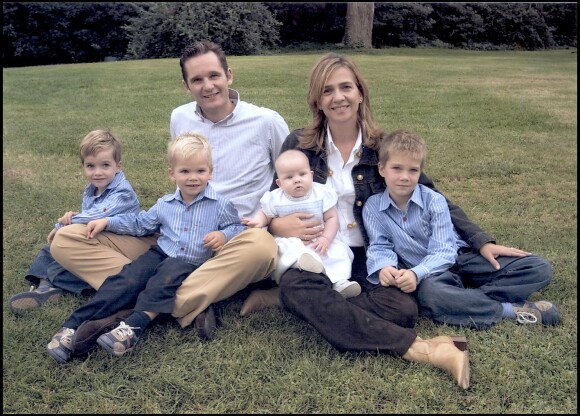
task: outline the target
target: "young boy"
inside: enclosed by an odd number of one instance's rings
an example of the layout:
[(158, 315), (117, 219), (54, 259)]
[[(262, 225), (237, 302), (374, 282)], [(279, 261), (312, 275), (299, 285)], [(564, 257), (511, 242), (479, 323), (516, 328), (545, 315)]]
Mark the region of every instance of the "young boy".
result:
[(71, 211), (67, 212), (60, 217), (47, 238), (48, 243), (38, 254), (24, 278), (38, 287), (34, 289), (13, 295), (8, 302), (9, 309), (13, 314), (18, 314), (40, 307), (44, 304), (54, 302), (60, 299), (64, 290), (78, 294), (87, 289), (91, 289), (90, 285), (66, 270), (50, 256), (50, 245), (56, 233), (60, 228), (72, 224), (86, 224), (92, 220), (125, 213), (136, 213), (140, 210), (137, 196), (121, 169), (121, 143), (109, 132), (105, 130), (95, 130), (88, 133), (80, 143), (80, 157), (84, 176), (89, 182), (84, 189), (82, 203), (80, 212)]
[[(418, 183), (425, 162), (426, 144), (420, 136), (408, 130), (401, 129), (388, 134), (383, 141), (379, 153), (379, 172), (384, 179), (387, 187), (383, 193), (371, 196), (363, 209), (363, 218), (370, 242), (367, 254), (368, 281), (385, 286), (396, 286), (406, 294), (418, 290), (418, 301), (423, 314), (439, 322), (456, 325), (468, 325), (470, 321), (481, 321), (488, 309), (487, 304), (494, 303), (504, 318), (514, 318), (521, 323), (531, 323), (540, 322), (545, 325), (556, 325), (560, 319), (559, 310), (549, 302), (521, 302), (529, 296), (527, 285), (521, 283), (527, 276), (510, 275), (505, 278), (497, 278), (497, 271), (477, 252), (469, 248), (467, 243), (461, 240), (453, 227), (447, 203), (443, 196)], [(541, 265), (544, 260), (533, 256), (517, 258), (508, 258), (502, 267), (514, 262), (533, 261)], [(534, 268), (530, 267), (527, 273), (531, 279)], [(493, 281), (493, 287), (485, 288)]]
[(325, 273), (333, 284), (333, 288), (347, 299), (361, 294), (361, 288), (359, 284), (350, 280), (353, 253), (347, 244), (343, 242), (337, 234), (339, 226), (338, 212), (336, 208), (338, 197), (335, 191), (329, 186), (313, 182), (313, 172), (310, 168), (308, 159), (304, 153), (298, 150), (291, 149), (280, 154), (274, 163), (277, 176), (276, 183), (280, 188), (265, 193), (261, 199), (261, 209), (251, 218), (242, 217), (242, 222), (251, 227), (266, 227), (274, 217), (281, 217), (298, 212), (308, 212), (314, 214), (313, 218), (324, 222), (323, 234), (309, 243), (294, 237), (275, 237), (279, 249), (277, 267), (272, 278), (278, 282), (281, 275), (289, 268), (297, 268), (317, 273)]
[(82, 323), (103, 318), (123, 309), (134, 307), (134, 311), (116, 328), (99, 336), (96, 342), (111, 353), (119, 357), (132, 350), (146, 328), (159, 313), (171, 313), (174, 306), (175, 293), (183, 280), (202, 264), (223, 247), (226, 242), (246, 228), (240, 221), (238, 212), (231, 202), (216, 192), (209, 182), (212, 175), (212, 160), (210, 146), (203, 136), (187, 132), (168, 143), (169, 176), (177, 185), (176, 192), (162, 197), (147, 211), (94, 220), (87, 224), (87, 238), (92, 239), (105, 228), (114, 233), (140, 236), (159, 231), (160, 235), (156, 243), (144, 254), (123, 268), (119, 274), (107, 278), (93, 299), (73, 312), (47, 346), (49, 355), (61, 364), (71, 359), (71, 345), (75, 343), (73, 336)]

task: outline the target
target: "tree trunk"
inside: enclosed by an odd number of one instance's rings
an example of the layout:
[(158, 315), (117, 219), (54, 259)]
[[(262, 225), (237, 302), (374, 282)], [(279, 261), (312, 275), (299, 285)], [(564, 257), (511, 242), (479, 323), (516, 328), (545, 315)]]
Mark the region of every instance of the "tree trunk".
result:
[(343, 42), (347, 48), (361, 48), (372, 49), (372, 35), (374, 11), (374, 2), (368, 3), (352, 3), (347, 3), (346, 26)]

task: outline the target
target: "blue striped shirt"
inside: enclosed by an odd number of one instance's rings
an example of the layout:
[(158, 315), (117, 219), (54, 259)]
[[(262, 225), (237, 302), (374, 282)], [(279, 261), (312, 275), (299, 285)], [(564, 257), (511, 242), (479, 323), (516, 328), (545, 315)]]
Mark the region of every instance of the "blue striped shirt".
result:
[[(78, 214), (74, 215), (70, 221), (74, 224), (86, 224), (91, 221), (94, 220), (126, 213), (138, 213), (140, 209), (138, 197), (122, 171), (119, 171), (101, 195), (95, 196), (96, 188), (93, 184), (89, 183), (84, 189), (81, 210)], [(64, 225), (58, 223), (54, 225), (56, 229), (62, 228)]]
[(190, 204), (186, 205), (181, 196), (178, 188), (175, 193), (163, 196), (147, 211), (143, 210), (137, 214), (131, 214), (119, 215), (108, 219), (106, 230), (119, 234), (126, 234), (138, 236), (147, 235), (159, 231), (160, 235), (156, 244), (169, 256), (198, 266), (213, 256), (213, 252), (210, 248), (204, 247), (203, 238), (207, 233), (218, 230), (224, 233), (227, 241), (247, 228), (241, 224), (238, 213), (233, 204), (227, 199), (216, 192), (209, 183), (206, 189), (197, 196)]
[(412, 270), (417, 276), (418, 283), (432, 275), (439, 274), (449, 269), (456, 261), (458, 249), (469, 245), (462, 241), (453, 226), (447, 202), (442, 195), (418, 183), (413, 193), (405, 211), (401, 211), (391, 199), (387, 189), (382, 193), (371, 196), (367, 201), (363, 209), (364, 226), (369, 236), (369, 246), (367, 252), (367, 279), (374, 284), (379, 284), (378, 273), (385, 266), (403, 267)]
[(212, 183), (217, 192), (229, 198), (242, 216), (251, 217), (258, 211), (260, 197), (270, 189), (274, 175), (274, 162), (280, 151), (283, 142), (290, 132), (285, 121), (277, 112), (239, 100), (238, 92), (230, 89), (230, 98), (235, 104), (234, 111), (222, 120), (215, 123), (203, 117), (195, 101), (178, 107), (172, 111), (170, 119), (170, 133), (172, 138), (187, 132), (203, 134), (211, 145), (213, 162)]

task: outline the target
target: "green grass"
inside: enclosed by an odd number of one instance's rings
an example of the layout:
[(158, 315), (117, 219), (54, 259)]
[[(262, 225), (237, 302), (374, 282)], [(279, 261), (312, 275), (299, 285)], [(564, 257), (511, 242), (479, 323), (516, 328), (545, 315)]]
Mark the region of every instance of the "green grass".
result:
[[(79, 209), (84, 181), (80, 167), (77, 144), (90, 129), (109, 128), (123, 140), (125, 171), (146, 209), (175, 186), (167, 178), (165, 156), (171, 109), (189, 100), (182, 87), (178, 59), (168, 59), (3, 69), (3, 413), (539, 413), (577, 413), (577, 50), (533, 52), (485, 52), (409, 49), (387, 49), (369, 53), (351, 52), (369, 82), (376, 121), (387, 130), (405, 127), (416, 130), (426, 139), (429, 149), (426, 172), (452, 201), (460, 205), (472, 219), (506, 246), (516, 246), (546, 257), (554, 266), (554, 282), (533, 298), (554, 301), (562, 313), (562, 325), (550, 328), (520, 325), (507, 320), (486, 331), (452, 328), (420, 319), (417, 330), (422, 337), (454, 333), (468, 336), (473, 387), (462, 392), (448, 375), (431, 366), (409, 363), (389, 355), (338, 353), (313, 328), (284, 311), (272, 309), (242, 318), (238, 316), (245, 292), (216, 305), (223, 322), (214, 340), (201, 344), (194, 330), (180, 328), (174, 320), (162, 321), (150, 328), (132, 355), (116, 359), (97, 349), (86, 359), (59, 366), (46, 355), (46, 345), (69, 313), (87, 299), (67, 295), (62, 303), (18, 317), (9, 314), (6, 302), (11, 295), (29, 288), (23, 277), (57, 218), (65, 211)], [(321, 53), (229, 58), (234, 74), (234, 86), (244, 100), (279, 111), (293, 130), (309, 121), (306, 97), (309, 70)]]

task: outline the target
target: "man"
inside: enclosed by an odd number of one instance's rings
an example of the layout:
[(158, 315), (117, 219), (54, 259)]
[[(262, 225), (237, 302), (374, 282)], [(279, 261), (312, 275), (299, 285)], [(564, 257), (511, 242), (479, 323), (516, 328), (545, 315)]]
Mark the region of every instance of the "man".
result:
[[(289, 131), (287, 124), (277, 112), (242, 101), (238, 92), (229, 88), (233, 81), (233, 73), (220, 46), (210, 41), (198, 41), (187, 47), (180, 60), (185, 91), (195, 100), (173, 110), (170, 119), (170, 131), (172, 138), (189, 131), (205, 135), (212, 147), (214, 169), (212, 183), (216, 191), (231, 199), (241, 216), (252, 216), (259, 207), (259, 199), (270, 187), (274, 172), (274, 162)], [(177, 292), (173, 314), (183, 329), (193, 323), (202, 339), (210, 339), (213, 335), (216, 324), (212, 303), (228, 298), (252, 283), (260, 281), (269, 276), (276, 267), (277, 247), (272, 235), (262, 229), (247, 229), (229, 241), (218, 254), (206, 262), (186, 278)], [(51, 254), (64, 267), (97, 289), (108, 276), (118, 274), (123, 267), (147, 251), (155, 239), (151, 237), (135, 237), (104, 232), (92, 240), (86, 239), (86, 225), (71, 225), (57, 232), (51, 247)], [(72, 346), (73, 353), (84, 353), (101, 333), (117, 325), (120, 318), (114, 316), (98, 321), (88, 321), (77, 330), (76, 345)]]

